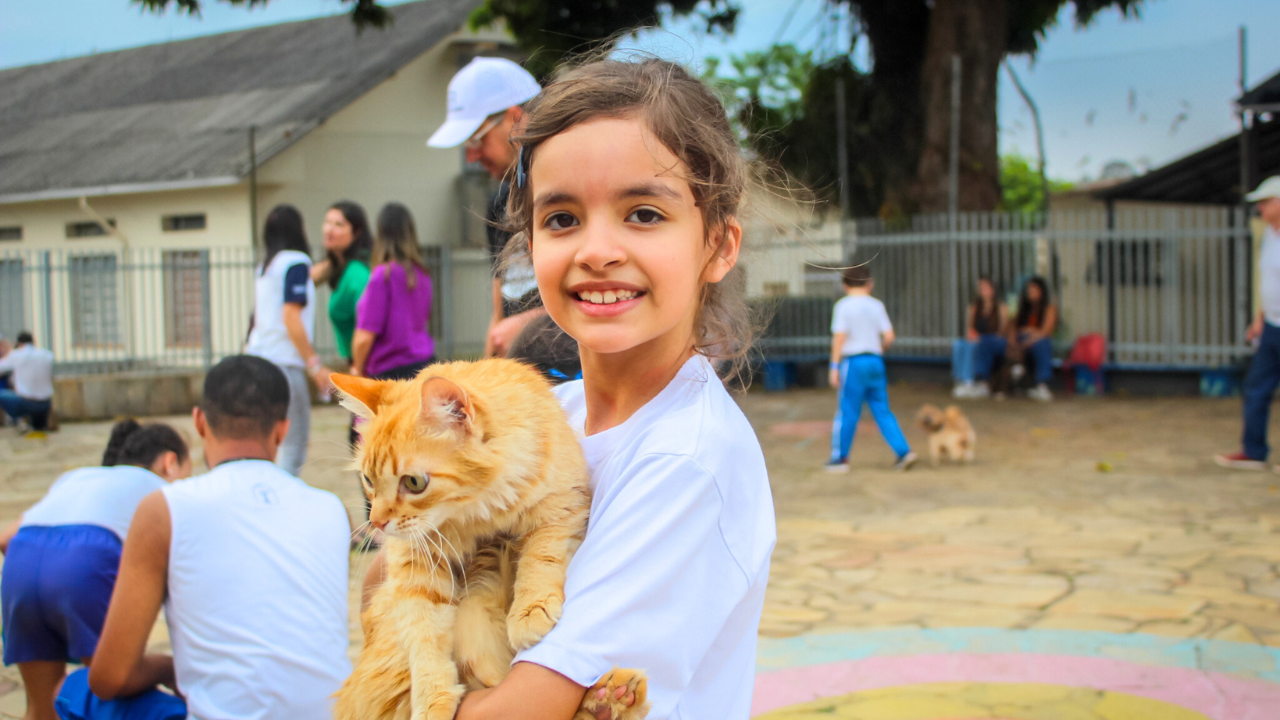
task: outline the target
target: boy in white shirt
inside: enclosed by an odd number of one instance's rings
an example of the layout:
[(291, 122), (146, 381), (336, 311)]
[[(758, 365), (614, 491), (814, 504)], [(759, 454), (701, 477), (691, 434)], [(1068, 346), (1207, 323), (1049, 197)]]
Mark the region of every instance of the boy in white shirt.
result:
[(51, 409), (54, 391), (52, 377), (54, 357), (50, 351), (36, 346), (31, 332), (22, 331), (17, 337), (16, 347), (0, 359), (0, 373), (11, 373), (9, 382), (13, 388), (0, 388), (0, 410), (14, 421), (29, 419), (33, 430), (46, 430)]
[(867, 404), (886, 441), (894, 451), (897, 458), (894, 468), (902, 470), (909, 468), (916, 460), (888, 404), (886, 372), (882, 353), (894, 340), (894, 332), (883, 303), (870, 295), (875, 284), (866, 265), (859, 265), (845, 270), (841, 277), (847, 296), (837, 302), (833, 312), (830, 385), (838, 389), (839, 402), (832, 429), (832, 455), (825, 467), (829, 472), (848, 473), (848, 457), (855, 434), (863, 403)]

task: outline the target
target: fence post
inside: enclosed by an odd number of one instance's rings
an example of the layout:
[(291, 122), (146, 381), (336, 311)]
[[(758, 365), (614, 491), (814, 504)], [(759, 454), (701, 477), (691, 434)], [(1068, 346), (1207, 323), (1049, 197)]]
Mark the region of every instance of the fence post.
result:
[(455, 358), (454, 340), (454, 291), (452, 253), (452, 246), (443, 245), (440, 249), (441, 314), (441, 338), (447, 358), (451, 360)]
[(52, 277), (51, 254), (50, 250), (42, 252), (44, 304), (43, 317), (44, 343), (45, 347), (55, 352), (54, 345), (52, 316), (53, 312), (52, 289)]
[(1250, 273), (1253, 261), (1252, 248), (1252, 233), (1246, 208), (1242, 206), (1235, 210), (1235, 287), (1236, 320), (1234, 340), (1236, 344), (1243, 342), (1246, 329), (1251, 322), (1251, 302), (1250, 293), (1251, 277)]
[(201, 286), (203, 290), (202, 294), (202, 341), (204, 369), (208, 371), (213, 365), (212, 322), (211, 299), (211, 264), (209, 254), (211, 250), (207, 249), (200, 253)]
[(1162, 266), (1167, 279), (1160, 290), (1163, 302), (1165, 345), (1165, 363), (1171, 365), (1178, 364), (1178, 347), (1182, 340), (1181, 305), (1181, 254), (1183, 234), (1179, 221), (1178, 210), (1166, 209), (1163, 215), (1165, 257)]

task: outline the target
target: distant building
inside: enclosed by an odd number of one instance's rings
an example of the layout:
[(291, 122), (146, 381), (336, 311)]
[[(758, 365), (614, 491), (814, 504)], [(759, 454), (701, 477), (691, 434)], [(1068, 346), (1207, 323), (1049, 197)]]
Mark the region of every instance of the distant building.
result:
[[(463, 152), (428, 149), (424, 141), (445, 117), (447, 83), (456, 70), (477, 54), (511, 54), (512, 47), (502, 32), (468, 32), (465, 21), (479, 0), (430, 0), (393, 6), (394, 25), (358, 32), (347, 15), (288, 23), (0, 71), (0, 333), (30, 326), (65, 361), (93, 349), (97, 357), (148, 357), (187, 347), (218, 355), (236, 351), (247, 323), (242, 284), (220, 286), (206, 266), (231, 259), (252, 266), (254, 228), (276, 203), (292, 203), (302, 211), (315, 256), (321, 254), (321, 222), (328, 204), (343, 198), (362, 203), (373, 220), (387, 201), (402, 201), (414, 214), (422, 242), (427, 245), (483, 248), (483, 225), (469, 207), (482, 212), (486, 184), (464, 166)], [(454, 303), (484, 328), (487, 271), (476, 272), (476, 302)], [(158, 272), (154, 280), (124, 278), (126, 265), (141, 273), (152, 264)], [(251, 131), (256, 172), (250, 162)], [(249, 190), (256, 178), (256, 206)]]

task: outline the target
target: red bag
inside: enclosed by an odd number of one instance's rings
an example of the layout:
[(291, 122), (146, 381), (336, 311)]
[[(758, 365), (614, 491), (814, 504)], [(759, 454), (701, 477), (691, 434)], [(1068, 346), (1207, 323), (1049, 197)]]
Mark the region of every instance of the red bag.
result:
[(1096, 373), (1105, 362), (1106, 354), (1106, 339), (1101, 333), (1088, 333), (1077, 338), (1068, 357), (1064, 363), (1064, 367), (1083, 366)]

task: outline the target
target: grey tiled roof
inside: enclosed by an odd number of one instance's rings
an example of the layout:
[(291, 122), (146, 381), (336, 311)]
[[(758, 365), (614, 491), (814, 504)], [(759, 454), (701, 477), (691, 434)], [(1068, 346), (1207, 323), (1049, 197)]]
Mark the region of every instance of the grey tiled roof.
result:
[(346, 15), (276, 25), (0, 71), (0, 202), (63, 195), (106, 187), (207, 185), (235, 181), (248, 172), (248, 128), (256, 125), (258, 164), (283, 149), (462, 26), (478, 0), (425, 0), (391, 7), (396, 19), (390, 30), (369, 29), (359, 34)]

